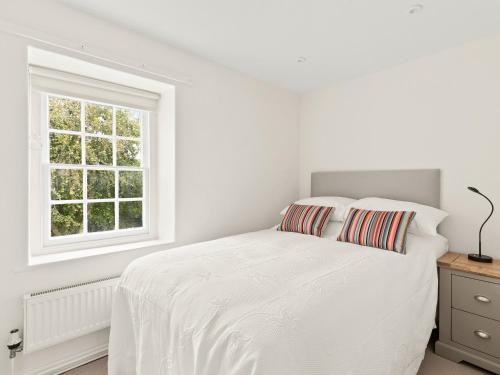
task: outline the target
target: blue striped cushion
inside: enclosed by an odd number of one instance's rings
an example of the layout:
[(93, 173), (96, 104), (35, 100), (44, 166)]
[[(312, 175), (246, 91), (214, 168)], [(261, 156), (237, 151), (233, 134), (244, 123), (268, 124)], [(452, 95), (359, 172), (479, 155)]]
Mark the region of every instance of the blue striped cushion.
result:
[(307, 205), (291, 204), (287, 210), (280, 224), (277, 229), (279, 231), (294, 232), (311, 235), (321, 236), (323, 230), (328, 224), (331, 213), (333, 213), (334, 208), (330, 207)]
[(406, 236), (408, 227), (415, 216), (415, 212), (411, 211), (375, 211), (352, 208), (351, 209), (345, 221), (341, 232), (338, 237), (338, 241), (347, 242), (360, 245), (373, 247), (405, 254), (406, 252)]

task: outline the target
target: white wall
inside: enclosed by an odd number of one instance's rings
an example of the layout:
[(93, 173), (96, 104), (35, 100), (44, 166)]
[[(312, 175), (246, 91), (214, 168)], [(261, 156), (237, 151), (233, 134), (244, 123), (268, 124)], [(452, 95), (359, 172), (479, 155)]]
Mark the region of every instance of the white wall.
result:
[[(58, 41), (73, 47), (85, 44), (90, 51), (104, 51), (118, 61), (143, 63), (157, 71), (189, 78), (193, 85), (178, 84), (177, 88), (176, 109), (176, 163), (177, 169), (176, 192), (176, 233), (178, 242), (190, 242), (269, 227), (277, 221), (279, 211), (290, 201), (298, 196), (298, 167), (296, 153), (298, 146), (298, 96), (218, 65), (105, 23), (50, 1), (21, 1), (1, 2), (0, 23), (31, 28), (41, 39)], [(1, 212), (0, 221), (0, 307), (0, 342), (6, 342), (9, 329), (22, 326), (22, 295), (28, 292), (120, 273), (132, 259), (144, 255), (145, 250), (114, 254), (28, 269), (23, 268), (27, 249), (28, 123), (26, 58), (28, 40), (0, 31), (0, 97), (2, 140), (0, 158), (4, 161), (0, 189)], [(44, 351), (18, 357), (19, 373), (28, 373), (106, 342), (108, 334), (104, 331)], [(4, 349), (0, 357), (0, 374), (8, 374), (8, 352)]]
[[(311, 171), (328, 170), (437, 168), (442, 169), (442, 207), (451, 214), (442, 226), (442, 233), (449, 237), (452, 251), (469, 252), (477, 249), (477, 233), (479, 225), (489, 211), (489, 203), (465, 189), (469, 185), (476, 186), (500, 205), (500, 36), (475, 42), (431, 56), (325, 89), (311, 92), (302, 98), (300, 120), (300, 195), (308, 196), (310, 187), (309, 179)], [(483, 251), (500, 258), (500, 230), (500, 214), (497, 213), (485, 227), (483, 235)]]
[[(416, 168), (441, 168), (443, 173), (442, 206), (452, 214), (441, 229), (450, 239), (452, 250), (466, 252), (475, 248), (479, 222), (488, 209), (487, 204), (464, 188), (474, 184), (500, 203), (500, 175), (496, 169), (500, 155), (500, 37), (473, 43), (368, 76), (304, 95), (300, 104), (298, 96), (218, 65), (74, 11), (52, 1), (19, 0), (1, 3), (0, 26), (9, 23), (21, 29), (28, 26), (40, 39), (56, 41), (75, 48), (84, 43), (88, 50), (102, 52), (117, 61), (143, 63), (157, 71), (192, 80), (192, 85), (179, 84), (177, 88), (176, 119), (176, 158), (177, 162), (176, 233), (179, 242), (192, 242), (266, 227), (276, 222), (279, 209), (299, 195), (308, 196), (310, 172), (317, 170)], [(26, 56), (27, 39), (0, 31), (0, 99), (2, 138), (0, 157), (5, 161), (0, 188), (0, 235), (2, 242), (0, 249), (0, 338), (6, 338), (10, 328), (22, 327), (22, 295), (27, 292), (120, 273), (129, 262), (147, 251), (134, 251), (27, 269), (23, 266), (27, 249), (28, 143)], [(103, 331), (50, 349), (19, 358), (20, 373), (26, 374), (107, 342), (107, 332)], [(498, 247), (500, 216), (495, 215), (484, 231), (484, 249), (492, 255), (500, 256)], [(0, 357), (0, 374), (8, 373), (8, 355), (5, 349)], [(297, 123), (300, 108), (300, 131)]]

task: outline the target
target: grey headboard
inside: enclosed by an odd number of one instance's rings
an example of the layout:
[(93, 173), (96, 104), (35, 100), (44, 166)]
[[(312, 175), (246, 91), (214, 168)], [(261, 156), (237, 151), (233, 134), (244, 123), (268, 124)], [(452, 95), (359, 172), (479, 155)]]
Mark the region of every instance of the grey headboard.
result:
[(397, 200), (410, 201), (439, 208), (440, 206), (440, 169), (423, 169), (421, 170), (401, 170), (345, 171), (313, 172), (311, 176), (311, 196), (342, 196), (358, 199), (366, 197), (378, 197)]

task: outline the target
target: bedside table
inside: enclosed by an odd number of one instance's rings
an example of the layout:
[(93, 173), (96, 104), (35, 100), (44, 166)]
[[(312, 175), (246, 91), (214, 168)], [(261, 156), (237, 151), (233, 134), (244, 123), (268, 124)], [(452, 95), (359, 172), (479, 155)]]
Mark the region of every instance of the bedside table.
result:
[(439, 339), (435, 345), (435, 351), (439, 355), (456, 362), (466, 361), (500, 375), (500, 260), (495, 260), (491, 264), (469, 261), (466, 254), (448, 253), (438, 259), (439, 275)]

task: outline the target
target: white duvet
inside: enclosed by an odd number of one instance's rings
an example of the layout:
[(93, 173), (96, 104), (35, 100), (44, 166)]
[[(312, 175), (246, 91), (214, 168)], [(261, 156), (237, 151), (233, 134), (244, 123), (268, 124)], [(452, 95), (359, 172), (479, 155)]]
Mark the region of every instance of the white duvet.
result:
[(119, 282), (113, 306), (109, 355), (109, 375), (281, 375), (405, 375), (416, 374), (434, 323), (437, 295), (436, 257), (447, 248), (443, 237), (417, 237), (409, 234), (406, 255), (299, 234), (265, 230), (168, 250), (143, 257), (130, 264)]

